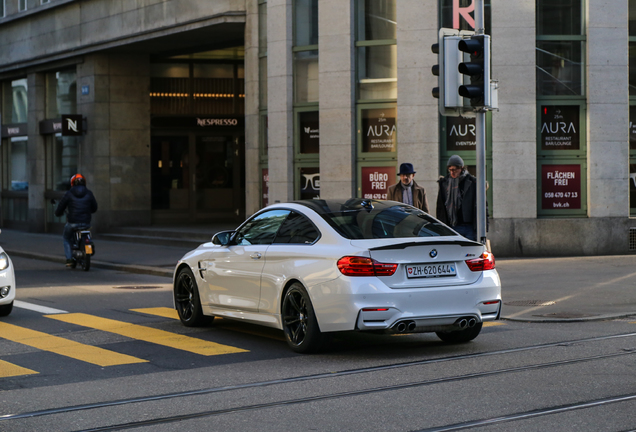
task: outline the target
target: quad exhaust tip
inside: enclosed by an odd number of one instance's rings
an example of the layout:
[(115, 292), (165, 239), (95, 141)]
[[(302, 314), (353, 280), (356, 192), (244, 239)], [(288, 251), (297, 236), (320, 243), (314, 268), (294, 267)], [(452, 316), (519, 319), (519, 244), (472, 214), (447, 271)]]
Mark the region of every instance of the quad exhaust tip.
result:
[(472, 328), (477, 324), (477, 320), (475, 318), (469, 317), (467, 318), (461, 318), (456, 321), (455, 325), (462, 329), (468, 328)]
[[(410, 333), (416, 331), (417, 325), (414, 320), (405, 320), (399, 322), (392, 327), (398, 333)], [(479, 321), (474, 317), (464, 317), (457, 319), (453, 325), (461, 330), (469, 328), (473, 328)]]
[(415, 321), (400, 321), (395, 327), (397, 332), (399, 333), (412, 332), (416, 329), (416, 325)]

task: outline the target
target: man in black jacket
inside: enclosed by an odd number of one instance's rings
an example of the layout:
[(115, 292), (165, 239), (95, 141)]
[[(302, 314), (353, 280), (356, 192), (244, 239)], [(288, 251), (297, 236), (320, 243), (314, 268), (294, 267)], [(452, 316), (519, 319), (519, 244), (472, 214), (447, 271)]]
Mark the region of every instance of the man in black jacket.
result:
[(90, 227), (92, 214), (97, 211), (97, 203), (93, 194), (86, 186), (86, 182), (85, 177), (78, 173), (71, 178), (71, 188), (64, 196), (57, 206), (55, 213), (56, 217), (61, 217), (67, 211), (67, 221), (63, 230), (64, 248), (67, 267), (74, 267), (71, 245), (74, 241), (73, 236), (75, 231), (79, 229), (86, 229)]
[(477, 221), (476, 212), (477, 208), (476, 193), (477, 179), (468, 172), (461, 157), (457, 155), (452, 155), (447, 164), (449, 174), (439, 179), (439, 190), (436, 208), (438, 219), (451, 227), (461, 235), (476, 242), (477, 238), (476, 229)]

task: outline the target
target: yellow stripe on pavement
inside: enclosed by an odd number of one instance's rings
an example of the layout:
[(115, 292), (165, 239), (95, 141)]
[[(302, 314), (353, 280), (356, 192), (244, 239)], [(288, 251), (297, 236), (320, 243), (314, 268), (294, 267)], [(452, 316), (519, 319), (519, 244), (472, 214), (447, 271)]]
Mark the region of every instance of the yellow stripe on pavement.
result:
[(64, 356), (101, 366), (110, 366), (148, 362), (145, 360), (122, 354), (55, 336), (6, 323), (0, 321), (0, 337), (15, 342), (42, 350), (52, 352)]
[(38, 374), (38, 372), (25, 368), (0, 360), (0, 378), (19, 376), (25, 375)]
[[(131, 309), (131, 311), (168, 318), (179, 319), (178, 313), (175, 309), (163, 307), (159, 307), (157, 308), (147, 308)], [(275, 334), (268, 333), (265, 331), (256, 331), (233, 327), (223, 327), (232, 331), (264, 337), (281, 341), (285, 341), (285, 337)], [(223, 320), (222, 317), (215, 316), (214, 319), (215, 322)]]
[(147, 308), (129, 309), (132, 311), (150, 315), (179, 320), (178, 312), (174, 309), (165, 307), (158, 307), (156, 308)]
[(207, 356), (245, 352), (249, 352), (247, 350), (207, 341), (152, 328), (94, 316), (80, 313), (72, 313), (74, 314), (54, 315), (49, 315), (45, 317), (69, 323), (104, 331), (147, 342)]
[(492, 327), (497, 326), (506, 325), (505, 323), (501, 322), (484, 322), (483, 325), (483, 327)]

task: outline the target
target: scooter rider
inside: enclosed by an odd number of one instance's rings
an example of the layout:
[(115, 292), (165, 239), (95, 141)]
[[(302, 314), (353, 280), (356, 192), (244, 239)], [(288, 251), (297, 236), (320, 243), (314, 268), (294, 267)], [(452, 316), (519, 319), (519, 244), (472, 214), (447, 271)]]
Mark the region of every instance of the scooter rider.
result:
[(86, 180), (84, 176), (78, 173), (71, 177), (70, 183), (71, 188), (64, 196), (58, 204), (55, 211), (56, 217), (61, 217), (67, 209), (67, 221), (64, 228), (63, 235), (64, 250), (66, 258), (66, 267), (74, 267), (74, 262), (72, 256), (72, 245), (74, 232), (79, 229), (88, 229), (90, 226), (92, 214), (96, 212), (98, 207), (97, 202), (92, 192), (86, 186)]

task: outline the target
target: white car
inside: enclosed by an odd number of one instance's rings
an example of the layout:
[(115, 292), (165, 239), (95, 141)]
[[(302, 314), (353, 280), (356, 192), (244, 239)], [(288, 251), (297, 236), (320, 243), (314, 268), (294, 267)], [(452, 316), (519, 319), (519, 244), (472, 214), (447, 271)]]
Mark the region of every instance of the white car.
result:
[(270, 205), (252, 216), (236, 230), (217, 233), (212, 240), (185, 255), (176, 265), (174, 276), (174, 305), (184, 326), (199, 326), (216, 316), (255, 323), (283, 330), (289, 345), (296, 352), (317, 351), (330, 333), (354, 330), (391, 333), (434, 332), (446, 342), (468, 342), (479, 334), (483, 322), (499, 319), (501, 310), (501, 286), (493, 255), (480, 243), (468, 240), (421, 210), (398, 202), (352, 199), (347, 201), (310, 200)]
[(0, 246), (0, 317), (9, 315), (12, 310), (16, 291), (14, 269), (12, 262), (4, 250)]

